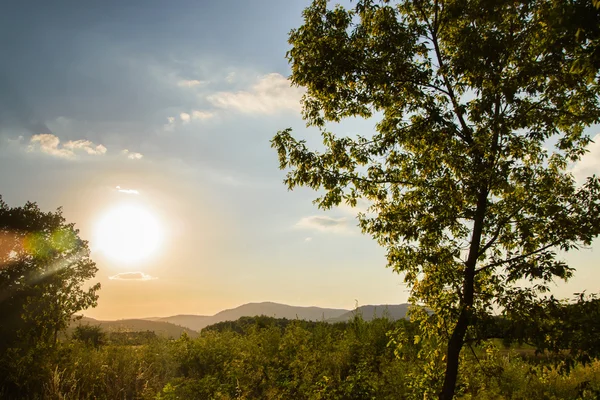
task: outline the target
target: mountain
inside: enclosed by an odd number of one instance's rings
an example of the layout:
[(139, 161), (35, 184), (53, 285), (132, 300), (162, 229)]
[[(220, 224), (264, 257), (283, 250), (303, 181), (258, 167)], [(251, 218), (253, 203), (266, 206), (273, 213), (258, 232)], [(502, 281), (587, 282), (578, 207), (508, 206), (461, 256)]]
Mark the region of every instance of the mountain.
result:
[(397, 305), (369, 305), (361, 306), (354, 310), (345, 313), (337, 317), (328, 319), (327, 322), (342, 322), (352, 320), (357, 313), (361, 313), (363, 320), (369, 321), (375, 318), (386, 317), (392, 320), (396, 320), (404, 318), (407, 318), (407, 314), (410, 304), (401, 304)]
[(203, 328), (213, 323), (211, 320), (212, 316), (194, 315), (177, 315), (173, 316), (156, 318), (151, 319), (154, 321), (157, 321), (169, 323), (177, 325), (191, 329), (199, 332)]
[(270, 317), (293, 319), (300, 319), (314, 321), (324, 320), (338, 317), (349, 311), (342, 309), (335, 309), (315, 307), (308, 307), (292, 306), (270, 302), (262, 302), (260, 303), (248, 303), (233, 309), (224, 310), (214, 315), (215, 322), (231, 320), (236, 320), (243, 316), (255, 316), (264, 315)]
[(258, 316), (263, 315), (271, 317), (291, 319), (301, 319), (314, 321), (325, 320), (338, 317), (348, 312), (350, 310), (342, 309), (335, 309), (315, 307), (308, 307), (292, 306), (271, 302), (263, 302), (259, 303), (248, 303), (232, 309), (223, 310), (213, 316), (191, 315), (179, 315), (167, 317), (148, 319), (154, 321), (161, 321), (179, 325), (198, 331), (207, 326), (220, 322), (237, 320), (242, 317), (247, 316)]
[(71, 329), (79, 325), (98, 325), (104, 330), (109, 332), (114, 331), (120, 331), (139, 332), (150, 331), (155, 332), (158, 336), (162, 336), (170, 338), (179, 338), (184, 331), (191, 337), (197, 337), (199, 333), (186, 327), (176, 325), (172, 323), (161, 321), (154, 321), (143, 319), (126, 319), (114, 321), (107, 321), (97, 320), (87, 317), (83, 317), (82, 319), (75, 321), (71, 324)]
[(375, 316), (380, 317), (385, 315), (394, 320), (406, 317), (409, 304), (391, 305), (364, 305), (355, 310), (293, 306), (271, 302), (262, 302), (258, 303), (248, 303), (232, 309), (223, 310), (212, 316), (198, 315), (179, 315), (164, 317), (155, 317), (140, 319), (132, 319), (113, 321), (100, 321), (85, 317), (83, 321), (91, 324), (100, 325), (106, 330), (153, 331), (160, 335), (170, 337), (178, 337), (185, 331), (191, 336), (196, 336), (204, 327), (226, 321), (235, 321), (242, 317), (264, 316), (291, 319), (300, 319), (312, 321), (342, 322), (352, 319), (357, 311), (361, 313), (365, 320), (371, 320)]

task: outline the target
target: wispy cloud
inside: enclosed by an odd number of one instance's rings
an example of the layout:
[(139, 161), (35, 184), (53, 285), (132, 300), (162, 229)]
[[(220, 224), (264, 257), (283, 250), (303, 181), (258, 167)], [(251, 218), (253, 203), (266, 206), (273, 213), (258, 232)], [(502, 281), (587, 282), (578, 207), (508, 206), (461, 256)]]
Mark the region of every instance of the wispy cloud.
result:
[(254, 114), (273, 114), (282, 111), (289, 111), (300, 112), (301, 108), (300, 101), (305, 89), (292, 86), (289, 80), (277, 73), (272, 73), (261, 77), (247, 91), (227, 92), (219, 92), (207, 97), (207, 99), (214, 107), (225, 109), (233, 109), (243, 113)]
[(177, 118), (172, 116), (167, 117), (167, 123), (163, 125), (164, 130), (168, 132), (173, 132), (177, 127), (182, 125), (186, 125), (193, 121), (202, 121), (207, 120), (214, 117), (214, 112), (203, 110), (192, 110), (189, 112), (181, 112)]
[(346, 218), (344, 217), (339, 218), (335, 218), (327, 216), (307, 216), (309, 217), (304, 217), (298, 221), (295, 225), (296, 228), (307, 229), (327, 232), (340, 233), (350, 233), (350, 227)]
[(588, 176), (595, 175), (600, 175), (600, 133), (593, 137), (593, 141), (588, 147), (588, 152), (583, 156), (581, 160), (572, 167), (571, 171), (578, 183), (583, 183)]
[(202, 86), (207, 84), (208, 83), (207, 81), (193, 80), (181, 80), (176, 84), (181, 87), (185, 87), (189, 88)]
[(110, 280), (114, 280), (135, 281), (146, 281), (158, 279), (158, 278), (144, 273), (139, 271), (135, 272), (127, 272), (119, 273), (113, 276), (108, 277)]
[(198, 110), (193, 110), (191, 115), (192, 119), (197, 120), (205, 120), (213, 117), (215, 115), (211, 112)]
[(125, 149), (121, 152), (125, 155), (130, 159), (133, 160), (139, 160), (143, 158), (143, 154), (142, 154), (138, 152), (131, 152), (127, 149)]
[(106, 147), (100, 144), (96, 144), (88, 140), (84, 140), (68, 141), (61, 145), (60, 139), (55, 135), (49, 133), (32, 135), (28, 149), (30, 151), (39, 151), (56, 157), (68, 159), (75, 158), (77, 152), (83, 152), (89, 155), (101, 155), (105, 154), (107, 150)]
[(11, 145), (19, 145), (23, 143), (24, 141), (24, 136), (20, 135), (18, 137), (14, 138), (9, 138), (11, 137), (6, 138), (6, 142)]
[(303, 240), (306, 242), (311, 242), (312, 241), (312, 237), (307, 237)]
[(167, 123), (163, 125), (164, 130), (168, 132), (170, 132), (174, 131), (176, 124), (176, 118), (172, 116), (168, 116), (170, 117), (167, 117)]
[(139, 191), (138, 191), (134, 189), (129, 189), (121, 188), (120, 186), (116, 186), (116, 190), (121, 193), (128, 194), (130, 194), (139, 195)]
[(357, 213), (362, 213), (369, 214), (369, 207), (373, 204), (367, 200), (363, 199), (358, 199), (356, 206), (353, 207), (343, 202), (338, 205), (335, 209), (337, 211), (350, 217), (356, 217)]

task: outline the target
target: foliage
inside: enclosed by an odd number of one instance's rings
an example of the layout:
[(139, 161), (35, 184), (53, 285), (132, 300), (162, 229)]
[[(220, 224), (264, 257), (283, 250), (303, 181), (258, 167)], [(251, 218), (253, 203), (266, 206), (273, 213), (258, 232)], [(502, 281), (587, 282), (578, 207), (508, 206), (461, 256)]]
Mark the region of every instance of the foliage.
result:
[(107, 335), (107, 341), (112, 344), (121, 345), (141, 345), (150, 343), (156, 340), (158, 336), (155, 332), (151, 331), (110, 331)]
[(580, 293), (572, 302), (560, 301), (552, 297), (532, 305), (519, 305), (518, 309), (511, 308), (507, 311), (508, 319), (503, 325), (505, 330), (503, 337), (506, 343), (527, 343), (535, 347), (537, 353), (548, 352), (561, 355), (558, 359), (563, 367), (570, 368), (577, 362), (588, 363), (600, 356), (600, 299), (595, 295), (586, 296), (585, 293)]
[(54, 363), (53, 375), (45, 385), (44, 398), (51, 399), (152, 399), (175, 374), (176, 366), (170, 342), (163, 339), (158, 339), (141, 346), (108, 344), (97, 348), (87, 346), (78, 341), (61, 343), (59, 354)]
[[(285, 180), (289, 190), (303, 185), (325, 193), (314, 202), (325, 210), (344, 202), (354, 207), (361, 198), (370, 204), (369, 211), (358, 215), (360, 227), (387, 249), (388, 266), (405, 277), (414, 301), (427, 305), (434, 313), (416, 312), (427, 345), (419, 354), (430, 361), (428, 371), (412, 378), (421, 380), (427, 395), (439, 393), (440, 398), (451, 399), (455, 392), (461, 351), (466, 343), (478, 340), (478, 331), (494, 308), (509, 309), (517, 302), (533, 303), (553, 279), (569, 279), (574, 269), (555, 256), (557, 251), (570, 251), (589, 244), (600, 232), (600, 183), (595, 176), (578, 185), (566, 167), (580, 158), (590, 140), (583, 130), (600, 119), (599, 87), (588, 83), (584, 72), (572, 67), (582, 55), (573, 18), (561, 18), (576, 12), (574, 2), (546, 0), (510, 1), (418, 0), (386, 1), (360, 0), (350, 10), (339, 6), (329, 8), (326, 0), (315, 0), (304, 12), (304, 24), (290, 33), (288, 58), (292, 68), (291, 82), (308, 90), (303, 99), (303, 116), (308, 125), (321, 129), (324, 151), (311, 151), (303, 140), (296, 140), (288, 129), (279, 132), (271, 142), (278, 153), (281, 168), (289, 171)], [(347, 117), (377, 118), (376, 131), (370, 136), (339, 137), (329, 131), (333, 124)]]
[(184, 337), (177, 342), (177, 359), (181, 361), (180, 370), (181, 376), (165, 388), (160, 398), (168, 399), (181, 398), (200, 399), (217, 398), (222, 399), (235, 398), (348, 399), (383, 398), (384, 394), (390, 398), (398, 398), (403, 392), (401, 362), (395, 358), (393, 348), (387, 346), (388, 341), (387, 332), (397, 325), (406, 323), (378, 319), (367, 323), (358, 318), (350, 323), (329, 324), (324, 322), (308, 323), (293, 321), (282, 328), (276, 324), (279, 320), (271, 319), (272, 324), (265, 324), (266, 319), (241, 333), (234, 331), (207, 331), (194, 341)]
[[(262, 315), (260, 316), (246, 316), (234, 321), (225, 321), (216, 323), (208, 326), (202, 329), (202, 332), (214, 331), (219, 332), (231, 331), (242, 334), (247, 334), (250, 330), (259, 329), (264, 329), (270, 327), (276, 327), (283, 331), (291, 324), (295, 324), (310, 329), (320, 324), (319, 322), (302, 320), (290, 320), (286, 318), (275, 318)], [(334, 324), (342, 330), (345, 328), (345, 324)]]
[[(234, 323), (232, 329), (208, 330), (195, 340), (184, 333), (177, 341), (156, 337), (142, 344), (116, 344), (109, 341), (96, 348), (79, 340), (67, 339), (58, 343), (56, 351), (46, 366), (53, 372), (38, 382), (44, 389), (42, 394), (30, 392), (19, 397), (25, 399), (251, 399), (395, 399), (424, 398), (422, 389), (411, 380), (428, 369), (428, 363), (417, 355), (421, 350), (431, 347), (422, 336), (417, 324), (404, 320), (394, 322), (379, 318), (367, 323), (358, 316), (348, 323), (329, 324), (324, 322), (310, 323), (291, 321), (282, 327), (277, 319), (264, 317), (257, 319), (253, 326), (246, 320), (240, 324), (245, 330), (239, 333)], [(508, 349), (486, 342), (461, 355), (462, 360), (456, 395), (464, 399), (596, 399), (600, 391), (600, 362), (596, 359), (584, 365), (576, 362), (568, 372), (542, 358), (533, 359), (533, 351), (519, 347)], [(406, 343), (400, 349), (389, 340)]]
[(85, 344), (97, 348), (101, 346), (99, 345), (105, 344), (106, 338), (106, 334), (99, 325), (78, 325), (75, 329), (72, 335), (72, 339), (75, 340), (80, 341)]
[(89, 254), (88, 243), (80, 239), (74, 225), (66, 222), (60, 209), (54, 212), (44, 212), (34, 203), (28, 202), (24, 206), (11, 208), (0, 198), (0, 322), (0, 392), (4, 398), (22, 397), (24, 393), (38, 393), (42, 390), (37, 383), (50, 373), (45, 362), (52, 354), (59, 333), (67, 327), (75, 313), (96, 305), (98, 284), (87, 289), (83, 288), (84, 283), (95, 276), (97, 269)]
[(598, 71), (600, 71), (600, 1), (596, 0), (585, 0), (577, 2), (574, 6), (570, 4), (567, 7), (561, 8), (561, 12), (551, 24), (556, 30), (568, 34), (574, 34), (576, 38), (576, 50), (578, 55), (573, 64), (572, 69), (574, 72), (583, 73), (589, 80), (598, 82)]

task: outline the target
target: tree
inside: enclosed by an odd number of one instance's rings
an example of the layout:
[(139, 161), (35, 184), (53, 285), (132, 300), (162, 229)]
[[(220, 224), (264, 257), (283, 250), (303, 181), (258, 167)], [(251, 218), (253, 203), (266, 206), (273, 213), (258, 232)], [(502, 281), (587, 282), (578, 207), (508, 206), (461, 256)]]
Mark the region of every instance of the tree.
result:
[(106, 334), (100, 325), (78, 325), (73, 332), (72, 337), (73, 341), (74, 340), (80, 341), (91, 347), (98, 348), (106, 342)]
[(527, 343), (534, 346), (538, 352), (546, 351), (558, 356), (561, 365), (567, 369), (571, 368), (576, 362), (585, 364), (600, 357), (600, 300), (597, 295), (588, 295), (578, 292), (572, 301), (558, 300), (552, 296), (534, 304), (519, 304), (517, 309), (508, 310), (509, 317), (504, 325), (505, 331), (504, 337), (506, 342), (512, 342)]
[(32, 393), (35, 389), (30, 385), (39, 385), (44, 371), (44, 357), (51, 352), (57, 340), (58, 333), (67, 327), (75, 313), (97, 304), (99, 284), (84, 289), (85, 282), (93, 278), (98, 269), (89, 257), (89, 249), (86, 241), (80, 239), (74, 225), (66, 222), (60, 209), (54, 212), (42, 212), (36, 203), (27, 202), (24, 206), (11, 208), (0, 198), (0, 390), (0, 395), (18, 397), (24, 393)]
[[(316, 0), (304, 12), (304, 25), (290, 32), (288, 58), (292, 66), (291, 83), (308, 89), (303, 99), (303, 119), (322, 132), (324, 151), (312, 151), (288, 129), (278, 132), (270, 144), (278, 151), (281, 169), (288, 170), (285, 182), (289, 189), (304, 185), (324, 193), (314, 202), (326, 210), (344, 202), (354, 207), (361, 198), (371, 204), (368, 212), (357, 213), (360, 227), (386, 248), (388, 266), (402, 274), (411, 291), (411, 300), (427, 305), (434, 313), (417, 315), (427, 337), (444, 345), (444, 351), (434, 348), (429, 353), (434, 366), (427, 378), (431, 388), (424, 390), (437, 393), (440, 399), (451, 399), (455, 395), (461, 348), (477, 339), (477, 327), (496, 309), (505, 309), (524, 299), (535, 299), (549, 290), (548, 284), (555, 279), (568, 279), (574, 270), (556, 255), (591, 243), (600, 232), (600, 184), (595, 176), (578, 185), (566, 168), (581, 158), (590, 140), (583, 129), (599, 121), (598, 88), (571, 67), (579, 55), (575, 36), (549, 23), (570, 4), (565, 1), (451, 0), (357, 1), (352, 9), (329, 8), (326, 0)], [(338, 136), (330, 132), (335, 123), (347, 117), (378, 118), (375, 132), (369, 136)]]

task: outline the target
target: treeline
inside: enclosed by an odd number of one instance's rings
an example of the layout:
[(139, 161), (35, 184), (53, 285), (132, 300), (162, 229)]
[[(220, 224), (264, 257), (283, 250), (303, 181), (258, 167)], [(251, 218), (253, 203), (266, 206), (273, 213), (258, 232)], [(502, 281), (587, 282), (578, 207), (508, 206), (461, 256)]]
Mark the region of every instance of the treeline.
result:
[[(422, 399), (423, 395), (413, 377), (423, 375), (427, 369), (421, 355), (428, 344), (414, 339), (419, 337), (419, 326), (406, 320), (392, 321), (381, 319), (366, 322), (358, 315), (353, 321), (335, 324), (257, 317), (244, 317), (237, 321), (221, 323), (205, 328), (199, 338), (192, 339), (185, 334), (177, 340), (170, 340), (143, 333), (127, 336), (136, 343), (115, 341), (116, 336), (88, 327), (74, 332), (69, 339), (57, 343), (54, 355), (36, 366), (36, 371), (29, 371), (30, 380), (25, 378), (6, 386), (8, 377), (2, 376), (1, 399), (288, 399)], [(568, 372), (558, 364), (534, 362), (519, 356), (519, 352), (501, 346), (496, 339), (496, 344), (489, 341), (463, 352), (457, 397), (467, 399), (596, 399), (600, 394), (600, 361), (593, 360), (586, 364), (575, 363)]]
[[(246, 334), (253, 330), (268, 327), (276, 327), (283, 331), (291, 324), (294, 324), (306, 329), (312, 330), (326, 322), (322, 321), (292, 320), (285, 318), (275, 318), (262, 315), (260, 316), (245, 316), (233, 321), (225, 321), (216, 323), (208, 326), (202, 329), (202, 333), (209, 332), (221, 332), (230, 331), (242, 334)], [(346, 327), (348, 323), (342, 322), (336, 323), (327, 323), (342, 332)]]

